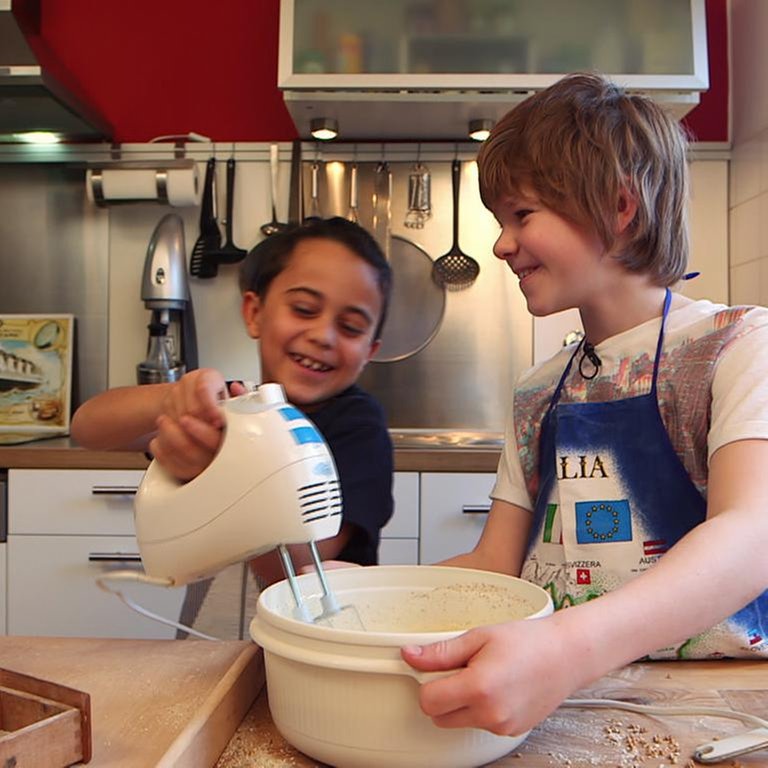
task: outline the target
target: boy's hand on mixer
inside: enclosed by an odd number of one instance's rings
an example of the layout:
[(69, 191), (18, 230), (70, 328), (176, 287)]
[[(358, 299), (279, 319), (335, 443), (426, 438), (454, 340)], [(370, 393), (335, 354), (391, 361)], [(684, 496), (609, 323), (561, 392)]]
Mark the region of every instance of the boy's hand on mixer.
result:
[(156, 460), (169, 472), (180, 480), (191, 480), (202, 472), (210, 463), (215, 455), (222, 438), (221, 429), (192, 416), (186, 415), (175, 421), (168, 416), (162, 415), (157, 418), (157, 434), (150, 443), (149, 447)]
[(208, 368), (201, 368), (186, 374), (177, 382), (169, 387), (161, 405), (161, 413), (177, 421), (183, 416), (189, 415), (209, 423), (215, 427), (221, 428), (225, 424), (218, 403), (227, 396), (226, 383), (221, 373), (214, 369)]
[[(190, 480), (202, 472), (213, 459), (222, 439), (221, 431), (224, 421), (218, 404), (226, 395), (226, 384), (221, 374), (213, 369), (199, 369), (184, 376), (169, 389), (162, 405), (162, 412), (157, 419), (157, 434), (149, 446), (154, 456), (165, 469), (180, 480)], [(245, 390), (241, 384), (232, 384), (232, 395), (242, 394)]]

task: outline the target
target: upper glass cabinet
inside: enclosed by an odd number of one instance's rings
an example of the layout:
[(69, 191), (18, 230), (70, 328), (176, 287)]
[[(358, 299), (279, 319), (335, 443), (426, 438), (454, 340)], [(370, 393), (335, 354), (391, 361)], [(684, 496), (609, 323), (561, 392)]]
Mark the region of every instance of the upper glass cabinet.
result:
[(409, 89), (448, 88), (486, 90), (544, 87), (566, 73), (579, 70), (595, 70), (618, 77), (629, 87), (663, 90), (702, 90), (708, 86), (704, 0), (384, 0), (281, 0), (281, 29), (278, 85), (284, 89)]

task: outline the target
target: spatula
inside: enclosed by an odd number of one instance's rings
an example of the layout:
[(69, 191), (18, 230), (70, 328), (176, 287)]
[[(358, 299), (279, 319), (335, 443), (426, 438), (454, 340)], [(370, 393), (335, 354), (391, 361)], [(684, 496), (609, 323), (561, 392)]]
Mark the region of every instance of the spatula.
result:
[(270, 166), (271, 188), (271, 201), (272, 217), (271, 221), (264, 224), (260, 228), (262, 233), (266, 236), (271, 236), (285, 231), (289, 228), (287, 224), (278, 221), (276, 209), (278, 183), (279, 153), (279, 146), (276, 144), (270, 144)]
[(289, 203), (288, 222), (289, 226), (296, 226), (300, 224), (303, 219), (303, 191), (301, 162), (302, 158), (301, 141), (297, 139), (292, 142), (291, 169), (289, 195)]
[(221, 246), (221, 235), (216, 218), (215, 205), (215, 159), (211, 158), (207, 161), (200, 217), (200, 233), (192, 251), (190, 259), (190, 274), (195, 277), (202, 278), (211, 278), (217, 275), (219, 265), (206, 259), (206, 254), (218, 250)]
[(235, 169), (235, 160), (231, 158), (226, 163), (226, 201), (225, 242), (223, 246), (216, 250), (206, 251), (204, 255), (204, 261), (211, 263), (215, 267), (219, 264), (233, 264), (242, 260), (246, 255), (247, 251), (235, 245), (233, 239), (233, 220)]

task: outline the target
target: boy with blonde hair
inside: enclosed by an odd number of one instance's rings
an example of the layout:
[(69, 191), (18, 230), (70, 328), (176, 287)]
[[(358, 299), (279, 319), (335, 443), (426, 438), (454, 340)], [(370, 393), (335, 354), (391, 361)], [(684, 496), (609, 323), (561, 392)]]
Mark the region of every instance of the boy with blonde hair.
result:
[(768, 464), (768, 309), (726, 306), (691, 299), (670, 290), (685, 274), (688, 255), (686, 142), (680, 127), (648, 98), (628, 94), (600, 76), (576, 73), (524, 101), (498, 122), (478, 156), (481, 197), (502, 226), (494, 254), (509, 263), (533, 316), (543, 316), (573, 307), (579, 309), (586, 337), (523, 374), (516, 387), (488, 522), (476, 549), (447, 563), (517, 574), (548, 589), (558, 610), (548, 618), (477, 628), (450, 642), (402, 649), (405, 660), (420, 670), (457, 669), (457, 673), (421, 687), (422, 709), (441, 727), (481, 727), (505, 735), (524, 732), (554, 710), (566, 696), (614, 669), (639, 658), (768, 657), (768, 514), (768, 486), (761, 475)]

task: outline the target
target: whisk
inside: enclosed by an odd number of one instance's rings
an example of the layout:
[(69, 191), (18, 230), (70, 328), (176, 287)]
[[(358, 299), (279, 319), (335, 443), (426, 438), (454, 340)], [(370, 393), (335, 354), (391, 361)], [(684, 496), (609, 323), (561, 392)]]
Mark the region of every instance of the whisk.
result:
[(427, 167), (418, 160), (409, 174), (408, 193), (408, 210), (403, 224), (408, 228), (419, 229), (423, 228), (425, 223), (432, 216), (431, 203), (431, 176)]

